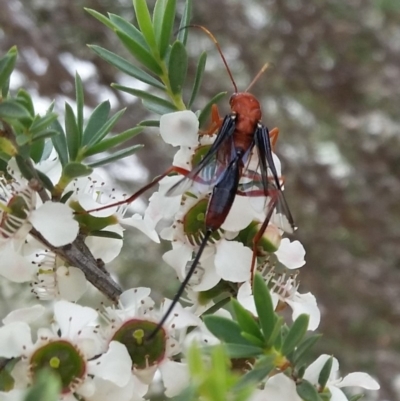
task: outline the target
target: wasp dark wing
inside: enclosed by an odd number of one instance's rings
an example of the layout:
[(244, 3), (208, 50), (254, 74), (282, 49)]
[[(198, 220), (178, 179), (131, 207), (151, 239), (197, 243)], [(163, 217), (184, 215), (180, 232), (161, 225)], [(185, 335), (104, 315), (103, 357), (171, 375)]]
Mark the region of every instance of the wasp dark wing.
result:
[(166, 192), (166, 196), (175, 196), (183, 193), (189, 189), (193, 184), (193, 183), (200, 175), (199, 182), (205, 184), (210, 185), (213, 181), (219, 170), (223, 171), (218, 164), (220, 164), (216, 158), (218, 152), (230, 139), (232, 140), (235, 129), (235, 115), (229, 115), (225, 117), (214, 142), (199, 164), (194, 167), (186, 176), (179, 181)]

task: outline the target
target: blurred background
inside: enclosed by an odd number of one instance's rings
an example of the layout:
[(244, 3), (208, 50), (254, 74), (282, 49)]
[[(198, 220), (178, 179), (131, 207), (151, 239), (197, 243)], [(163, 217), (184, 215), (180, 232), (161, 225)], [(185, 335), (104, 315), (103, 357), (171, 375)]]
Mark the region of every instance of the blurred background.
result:
[[(381, 385), (379, 400), (400, 400), (400, 86), (400, 1), (396, 0), (285, 0), (193, 0), (193, 23), (204, 25), (217, 37), (240, 89), (244, 90), (263, 64), (268, 61), (273, 65), (258, 81), (252, 91), (263, 103), (263, 123), (270, 128), (278, 126), (281, 132), (277, 147), (286, 180), (286, 195), (299, 228), (295, 236), (305, 245), (307, 265), (302, 268), (300, 293), (310, 291), (316, 296), (323, 315), (320, 330), (324, 335), (316, 351), (338, 356), (343, 374), (359, 369), (376, 375)], [(132, 3), (128, 0), (0, 0), (0, 51), (4, 52), (13, 45), (18, 45), (20, 57), (12, 87), (24, 86), (38, 97), (38, 104), (45, 108), (54, 98), (62, 114), (64, 100), (74, 99), (74, 74), (77, 69), (84, 80), (86, 104), (90, 109), (109, 97), (115, 110), (128, 107), (118, 133), (149, 117), (136, 99), (122, 95), (109, 88), (112, 81), (138, 87), (138, 83), (123, 76), (88, 49), (85, 44), (96, 44), (128, 57), (112, 33), (84, 11), (83, 7), (92, 8), (102, 13), (111, 12), (133, 20)], [(162, 262), (161, 255), (168, 248), (155, 245), (143, 235), (132, 230), (127, 235), (125, 251), (111, 267), (125, 287), (144, 285), (154, 288), (158, 297), (173, 296), (177, 284), (172, 270)], [(169, 166), (174, 151), (160, 140), (156, 130), (149, 129), (134, 140), (147, 146), (137, 155), (104, 172), (113, 178), (115, 188), (130, 194)], [(201, 107), (219, 91), (233, 92), (232, 86), (214, 45), (205, 34), (193, 29), (190, 33), (190, 52), (194, 56), (205, 50), (209, 53), (206, 75), (197, 107)], [(2, 312), (16, 305), (7, 298), (8, 291), (2, 283)], [(228, 97), (219, 104), (222, 114), (228, 113)], [(146, 197), (132, 206), (140, 211), (144, 210)], [(195, 63), (194, 57), (188, 73), (194, 75)], [(180, 13), (184, 3), (178, 1)]]

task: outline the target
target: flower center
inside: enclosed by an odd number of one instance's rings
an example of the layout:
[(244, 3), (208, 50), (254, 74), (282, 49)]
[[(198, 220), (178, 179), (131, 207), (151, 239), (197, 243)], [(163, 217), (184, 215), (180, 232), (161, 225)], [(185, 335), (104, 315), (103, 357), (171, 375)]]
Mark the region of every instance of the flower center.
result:
[(166, 338), (165, 331), (161, 328), (150, 340), (148, 338), (157, 326), (157, 323), (149, 321), (133, 319), (125, 323), (117, 330), (112, 339), (125, 345), (131, 358), (134, 367), (140, 369), (144, 369), (156, 364), (164, 358), (166, 347)]
[(30, 361), (31, 371), (34, 377), (38, 372), (38, 371), (45, 368), (50, 369), (59, 376), (62, 384), (62, 393), (72, 392), (81, 381), (85, 374), (86, 370), (86, 362), (79, 350), (74, 345), (69, 342), (64, 340), (51, 342), (37, 349), (32, 356)]

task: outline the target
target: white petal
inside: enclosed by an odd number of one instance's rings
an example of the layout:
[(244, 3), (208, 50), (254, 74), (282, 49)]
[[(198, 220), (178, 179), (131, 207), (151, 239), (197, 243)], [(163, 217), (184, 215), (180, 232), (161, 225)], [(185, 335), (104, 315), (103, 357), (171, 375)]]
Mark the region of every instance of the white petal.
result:
[(308, 328), (308, 330), (316, 330), (320, 324), (321, 315), (320, 311), (317, 305), (316, 299), (311, 293), (301, 294), (297, 293), (294, 300), (287, 299), (286, 301), (288, 305), (292, 308), (293, 312), (292, 317), (293, 321), (296, 320), (299, 315), (304, 314), (308, 314), (310, 317)]
[(338, 389), (340, 388), (334, 386), (328, 385), (328, 388), (331, 393), (331, 396), (330, 401), (348, 401), (348, 399), (341, 389)]
[(9, 324), (15, 322), (21, 321), (27, 323), (31, 323), (37, 321), (39, 317), (43, 316), (46, 310), (43, 305), (32, 305), (34, 306), (18, 309), (13, 311), (8, 314), (3, 320), (3, 324)]
[(22, 322), (14, 322), (4, 326), (0, 328), (0, 356), (7, 358), (19, 357), (23, 354), (28, 347), (32, 346), (31, 333), (30, 327), (26, 323)]
[(289, 269), (294, 269), (302, 267), (305, 263), (304, 257), (305, 255), (305, 250), (302, 244), (297, 240), (292, 242), (288, 239), (284, 237), (281, 242), (279, 249), (275, 253), (279, 261)]
[(296, 385), (293, 380), (292, 380), (283, 373), (278, 373), (280, 374), (275, 375), (268, 379), (268, 380), (263, 391), (263, 400), (284, 401), (301, 401), (301, 399), (298, 395), (296, 389)]
[(247, 281), (241, 285), (238, 291), (237, 298), (237, 300), (241, 305), (255, 316), (258, 316), (256, 309), (250, 281)]
[(173, 268), (176, 272), (181, 281), (185, 278), (185, 274), (181, 274), (183, 273), (187, 264), (192, 258), (193, 251), (191, 247), (183, 243), (182, 246), (171, 250), (164, 253), (162, 257), (165, 262)]
[(378, 390), (380, 387), (379, 383), (368, 374), (363, 372), (353, 372), (344, 377), (342, 381), (337, 384), (337, 387), (341, 387), (354, 386), (361, 387), (370, 390)]
[[(100, 207), (105, 207), (108, 202), (105, 204), (101, 204), (95, 200), (91, 194), (83, 193), (79, 193), (78, 199), (80, 206), (85, 210), (92, 210), (96, 209)], [(107, 217), (113, 215), (118, 210), (118, 206), (111, 206), (99, 211), (90, 212), (90, 215), (97, 217)], [(117, 201), (111, 198), (109, 202), (110, 205)]]
[(14, 245), (14, 241), (10, 239), (2, 243), (0, 247), (0, 258), (2, 262), (0, 264), (0, 274), (6, 278), (11, 281), (20, 283), (33, 280), (33, 279), (36, 268), (31, 262), (19, 253), (15, 251)]
[(27, 390), (18, 389), (14, 389), (7, 392), (4, 392), (0, 391), (0, 399), (3, 401), (21, 401), (26, 399)]
[[(325, 364), (331, 356), (326, 354), (323, 354), (316, 359), (313, 363), (308, 366), (303, 377), (311, 383), (317, 386), (319, 376), (321, 371)], [(339, 364), (337, 359), (333, 358), (332, 368), (330, 375), (330, 379), (335, 379), (339, 368)]]
[(217, 245), (217, 249), (215, 259), (216, 270), (222, 279), (233, 282), (244, 282), (250, 279), (250, 275), (252, 255), (252, 251), (237, 241), (231, 241), (221, 240)]
[(252, 222), (255, 217), (255, 213), (251, 205), (247, 196), (241, 196), (237, 195), (234, 200), (232, 207), (226, 219), (222, 225), (221, 228), (225, 230), (232, 231), (239, 231), (245, 228)]
[(157, 243), (161, 243), (160, 242), (157, 232), (155, 230), (155, 226), (153, 222), (149, 219), (144, 219), (141, 215), (137, 214), (135, 214), (131, 217), (126, 219), (121, 220), (121, 224), (125, 226), (126, 225), (137, 228), (139, 230), (149, 237), (152, 240)]
[(40, 208), (32, 212), (29, 219), (33, 226), (53, 245), (57, 247), (68, 244), (74, 241), (79, 231), (79, 223), (73, 219), (73, 211), (65, 204), (48, 201), (43, 204)]
[(190, 171), (193, 167), (191, 162), (193, 157), (194, 151), (193, 147), (189, 147), (183, 146), (175, 153), (173, 161), (173, 165), (187, 170)]
[(150, 288), (142, 287), (137, 287), (139, 288), (134, 288), (124, 291), (120, 296), (120, 297), (119, 301), (124, 309), (128, 309), (133, 307), (135, 308), (139, 307), (143, 300), (144, 300), (150, 296), (151, 290)]
[(98, 358), (88, 363), (88, 372), (105, 380), (110, 381), (120, 387), (127, 385), (131, 375), (132, 361), (126, 348), (123, 344), (115, 341), (111, 341), (108, 350)]
[(68, 337), (72, 340), (78, 332), (85, 326), (90, 323), (95, 321), (98, 315), (97, 311), (89, 307), (84, 307), (70, 302), (64, 301), (57, 301), (54, 306), (54, 313), (55, 319), (58, 324), (63, 337)]
[(79, 268), (73, 267), (60, 266), (56, 272), (59, 292), (62, 299), (73, 302), (78, 300), (86, 292), (87, 286), (87, 282), (86, 278), (84, 274)]
[[(200, 318), (196, 316), (188, 310), (183, 308), (178, 302), (170, 314), (165, 324), (168, 328), (179, 329), (185, 328), (191, 326), (198, 326), (201, 322)], [(162, 315), (164, 315), (170, 305), (172, 301), (168, 299), (165, 299), (162, 306)]]
[[(85, 239), (85, 243), (89, 248), (93, 255), (97, 259), (102, 259), (105, 263), (109, 263), (117, 257), (121, 251), (123, 243), (122, 239), (110, 238), (93, 236), (89, 236)], [(124, 230), (120, 225), (116, 225), (106, 227), (105, 231), (110, 231), (122, 236)]]
[(198, 136), (199, 122), (197, 116), (192, 111), (187, 110), (166, 114), (160, 117), (160, 135), (165, 142), (174, 146), (196, 146), (198, 142)]
[(160, 366), (160, 370), (165, 388), (165, 393), (167, 397), (172, 397), (178, 394), (185, 388), (189, 385), (189, 370), (187, 364), (183, 363), (167, 360)]

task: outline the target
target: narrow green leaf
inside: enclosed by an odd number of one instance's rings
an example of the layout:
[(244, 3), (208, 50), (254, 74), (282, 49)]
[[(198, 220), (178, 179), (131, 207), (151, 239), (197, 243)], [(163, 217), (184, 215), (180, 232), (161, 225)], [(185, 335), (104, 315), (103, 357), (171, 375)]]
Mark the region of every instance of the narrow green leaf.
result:
[(72, 108), (67, 102), (65, 105), (65, 126), (68, 149), (70, 159), (73, 160), (77, 157), (78, 151), (80, 147), (81, 141), (76, 121)]
[(31, 125), (29, 130), (32, 134), (34, 136), (44, 130), (49, 129), (49, 126), (56, 120), (58, 116), (56, 113), (52, 112), (47, 112), (45, 116), (42, 117), (38, 116), (35, 117)]
[(275, 325), (276, 317), (270, 293), (261, 275), (256, 273), (254, 279), (253, 290), (254, 300), (259, 319), (260, 325), (262, 329), (264, 337), (267, 343), (269, 341)]
[(156, 114), (161, 115), (177, 111), (177, 108), (173, 107), (173, 108), (169, 105), (164, 105), (150, 101), (144, 100), (143, 99), (142, 103), (145, 108), (150, 111)]
[(264, 340), (261, 340), (257, 337), (253, 335), (243, 331), (241, 333), (242, 336), (255, 346), (263, 348), (265, 344), (264, 345)]
[(309, 382), (303, 379), (303, 380), (300, 384), (296, 386), (297, 393), (303, 401), (322, 401), (315, 387)]
[(248, 372), (243, 376), (241, 378), (234, 388), (236, 391), (250, 384), (258, 384), (269, 375), (274, 368), (274, 357), (270, 356), (263, 359), (262, 363), (259, 367), (255, 366), (252, 370)]
[(114, 30), (122, 31), (133, 40), (137, 42), (140, 45), (147, 50), (150, 50), (143, 35), (138, 28), (126, 20), (119, 16), (115, 14), (109, 13), (109, 18), (113, 23), (115, 28)]
[(306, 334), (309, 322), (309, 315), (305, 314), (301, 314), (293, 323), (293, 324), (290, 328), (289, 332), (285, 338), (283, 343), (281, 352), (285, 356), (291, 353), (295, 348), (302, 340)]
[(147, 5), (146, 0), (133, 0), (133, 6), (134, 6), (139, 27), (150, 48), (154, 55), (158, 53), (157, 43), (149, 11)]
[(206, 105), (201, 112), (199, 116), (199, 121), (200, 127), (203, 127), (204, 125), (207, 121), (210, 115), (211, 111), (212, 105), (215, 104), (227, 94), (227, 92), (220, 92), (211, 99)]
[(190, 98), (188, 105), (189, 110), (192, 106), (198, 94), (202, 81), (205, 69), (207, 57), (207, 53), (203, 52), (200, 56), (198, 62), (196, 70), (195, 78)]
[(326, 362), (320, 372), (318, 379), (318, 385), (319, 383), (321, 389), (324, 389), (329, 379), (331, 373), (333, 361), (333, 357), (331, 356)]
[(84, 98), (84, 93), (83, 86), (81, 78), (78, 73), (76, 73), (75, 78), (76, 97), (77, 109), (77, 127), (80, 137), (82, 137), (83, 129), (83, 120)]
[(18, 47), (14, 46), (0, 59), (0, 88), (2, 88), (8, 81), (15, 66), (17, 55), (17, 48)]
[(156, 0), (156, 2), (153, 11), (153, 16), (152, 21), (155, 35), (158, 45), (160, 44), (160, 40), (162, 29), (162, 24), (164, 16), (166, 1), (168, 0)]
[(30, 115), (31, 116), (35, 116), (35, 113), (33, 101), (31, 95), (24, 89), (19, 89), (17, 95), (16, 99), (20, 105), (21, 105), (27, 109)]
[(87, 145), (103, 126), (107, 121), (110, 110), (110, 105), (109, 101), (104, 101), (96, 107), (91, 115), (85, 128), (83, 132), (82, 145)]
[(7, 120), (18, 119), (29, 117), (30, 117), (30, 114), (28, 110), (20, 104), (14, 100), (4, 100), (4, 101), (0, 103), (0, 118)]
[(240, 327), (237, 322), (230, 319), (218, 316), (213, 315), (209, 315), (204, 317), (204, 322), (206, 326), (211, 333), (215, 335), (219, 339), (227, 343), (236, 344), (240, 344), (250, 346), (254, 346), (246, 340), (241, 336), (241, 331)]
[(114, 153), (108, 157), (105, 158), (92, 163), (87, 164), (91, 167), (94, 168), (122, 159), (135, 153), (140, 149), (143, 148), (143, 145), (135, 145), (131, 147)]
[(255, 337), (263, 342), (264, 338), (254, 317), (251, 313), (247, 310), (236, 300), (232, 298), (232, 303), (236, 318), (237, 321), (240, 327), (242, 332), (249, 333)]
[(53, 191), (54, 187), (53, 183), (52, 182), (48, 176), (39, 170), (35, 169), (36, 173), (41, 181), (44, 187), (51, 192)]
[(51, 140), (60, 160), (61, 165), (64, 166), (68, 163), (69, 160), (68, 149), (66, 138), (64, 131), (61, 125), (58, 120), (55, 120), (50, 126), (49, 128), (58, 132), (60, 134), (59, 135), (52, 137)]
[(143, 120), (138, 124), (139, 126), (148, 127), (159, 127), (160, 123), (160, 121), (158, 120)]
[(90, 147), (101, 141), (111, 130), (122, 115), (125, 111), (127, 109), (123, 109), (119, 111), (108, 120), (106, 122), (101, 128), (101, 129), (94, 133), (94, 134), (90, 139), (86, 147)]
[(277, 337), (281, 337), (283, 325), (284, 325), (284, 320), (282, 316), (280, 316), (276, 315), (275, 324), (273, 330), (269, 339), (269, 343), (272, 344), (279, 342), (280, 342), (280, 339)]
[(162, 22), (162, 26), (160, 34), (158, 41), (160, 57), (163, 59), (165, 56), (170, 42), (176, 11), (176, 0), (167, 0), (164, 14)]
[(351, 401), (358, 401), (362, 399), (362, 397), (363, 399), (365, 395), (363, 394), (358, 394), (350, 396), (349, 396), (348, 400)]
[(260, 355), (263, 353), (263, 349), (254, 345), (235, 344), (233, 343), (225, 343), (226, 348), (230, 358), (246, 358), (255, 357)]
[(17, 165), (23, 177), (27, 179), (28, 181), (34, 178), (34, 174), (30, 167), (26, 164), (26, 162), (23, 157), (19, 156), (21, 155), (16, 155), (15, 158)]
[(181, 42), (177, 41), (173, 44), (170, 55), (168, 71), (169, 79), (172, 91), (175, 94), (180, 94), (182, 91), (183, 85), (185, 81), (187, 72), (188, 58), (185, 47)]
[(32, 142), (48, 138), (51, 138), (59, 134), (59, 132), (54, 130), (49, 129), (49, 130), (42, 131), (32, 137)]
[(99, 21), (112, 30), (114, 30), (114, 25), (107, 17), (100, 13), (92, 9), (86, 8), (83, 9), (86, 11)]
[(104, 140), (94, 145), (89, 148), (84, 152), (84, 156), (86, 157), (106, 151), (110, 150), (116, 146), (122, 144), (122, 143), (131, 139), (141, 132), (143, 131), (144, 127), (137, 127), (127, 130), (120, 134), (112, 136), (112, 137)]
[(162, 106), (170, 110), (170, 112), (175, 111), (177, 111), (176, 107), (170, 102), (166, 100), (151, 94), (149, 92), (136, 89), (124, 86), (117, 84), (112, 84), (112, 87), (116, 89), (130, 94), (152, 103), (155, 104)]
[(93, 169), (86, 165), (81, 163), (75, 162), (69, 162), (63, 169), (63, 175), (70, 178), (74, 178), (86, 176), (90, 175), (92, 173)]
[(92, 50), (102, 58), (121, 71), (139, 80), (152, 86), (165, 91), (165, 86), (150, 75), (146, 73), (146, 72), (135, 66), (123, 58), (105, 49), (95, 45), (88, 45)]
[(296, 365), (302, 362), (302, 361), (307, 354), (308, 352), (321, 337), (323, 335), (317, 334), (315, 334), (308, 337), (301, 342), (296, 349), (293, 356), (293, 364)]
[(180, 24), (179, 28), (179, 32), (177, 38), (180, 42), (181, 42), (186, 46), (188, 34), (188, 29), (183, 29), (181, 28), (187, 27), (190, 23), (192, 11), (192, 0), (186, 0), (185, 7)]
[(162, 70), (155, 58), (151, 55), (149, 51), (144, 48), (137, 42), (123, 32), (117, 31), (116, 33), (122, 43), (131, 54), (141, 63), (152, 72), (158, 76), (162, 75)]
[(90, 236), (93, 236), (103, 238), (107, 238), (121, 240), (124, 238), (122, 236), (114, 232), (105, 230), (96, 230), (90, 232)]

